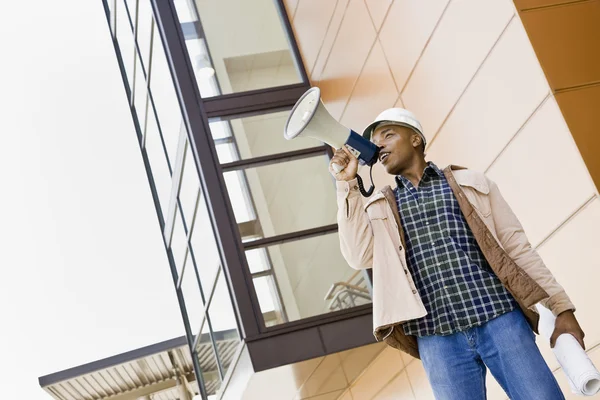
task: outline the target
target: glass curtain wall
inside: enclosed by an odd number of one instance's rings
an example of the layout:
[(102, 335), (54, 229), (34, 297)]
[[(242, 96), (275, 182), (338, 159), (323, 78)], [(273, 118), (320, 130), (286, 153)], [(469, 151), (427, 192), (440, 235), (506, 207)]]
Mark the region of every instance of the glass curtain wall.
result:
[[(240, 304), (240, 286), (232, 293), (233, 269), (240, 270), (251, 292), (248, 298), (255, 313), (256, 334), (264, 333), (293, 321), (370, 303), (370, 292), (367, 277), (349, 268), (339, 251), (334, 183), (326, 170), (331, 149), (311, 139), (284, 140), (282, 130), (292, 104), (309, 86), (280, 1), (266, 0), (171, 0), (159, 5), (151, 0), (103, 0), (142, 154), (149, 180), (192, 355), (196, 364), (197, 390), (205, 400), (219, 395), (248, 326), (240, 330), (244, 304)], [(193, 101), (220, 101), (204, 119), (211, 143), (200, 143), (184, 112), (190, 100), (184, 98), (169, 49), (161, 26), (165, 3), (179, 29), (193, 84), (201, 98)], [(225, 192), (229, 202), (223, 205), (231, 216), (226, 222), (237, 228), (238, 237), (224, 239), (216, 220), (212, 192)], [(212, 187), (204, 180), (197, 146), (212, 146), (222, 181)], [(240, 251), (240, 258), (225, 251), (224, 240), (235, 240)], [(276, 100), (271, 108), (259, 101), (265, 93)]]

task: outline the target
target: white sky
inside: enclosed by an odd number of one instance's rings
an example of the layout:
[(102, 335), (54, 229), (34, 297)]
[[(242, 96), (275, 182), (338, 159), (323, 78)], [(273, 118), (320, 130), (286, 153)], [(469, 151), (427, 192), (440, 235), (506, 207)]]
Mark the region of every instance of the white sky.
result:
[(0, 397), (10, 399), (50, 399), (38, 386), (36, 377), (184, 334), (183, 327), (152, 201), (106, 22), (100, 1), (63, 0), (56, 2), (37, 0), (5, 2), (0, 15), (0, 173), (3, 188), (0, 198)]

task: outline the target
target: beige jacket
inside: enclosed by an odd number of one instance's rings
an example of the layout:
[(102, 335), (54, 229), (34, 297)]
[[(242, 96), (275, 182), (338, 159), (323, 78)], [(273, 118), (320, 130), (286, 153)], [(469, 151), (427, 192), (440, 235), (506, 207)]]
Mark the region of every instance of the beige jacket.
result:
[[(415, 357), (419, 356), (415, 337), (404, 335), (401, 324), (406, 321), (422, 317), (427, 313), (407, 266), (403, 232), (394, 194), (389, 186), (376, 193), (364, 205), (363, 198), (358, 190), (357, 181), (337, 182), (338, 220), (341, 251), (349, 265), (356, 269), (373, 268), (373, 328), (376, 339), (408, 353)], [(517, 218), (501, 195), (497, 186), (483, 174), (459, 167), (451, 166), (445, 169), (444, 173), (459, 203), (462, 212), (491, 268), (516, 299), (533, 329), (537, 332), (538, 317), (534, 307), (539, 301), (556, 314), (575, 308), (564, 290), (544, 264), (538, 254), (531, 246)]]

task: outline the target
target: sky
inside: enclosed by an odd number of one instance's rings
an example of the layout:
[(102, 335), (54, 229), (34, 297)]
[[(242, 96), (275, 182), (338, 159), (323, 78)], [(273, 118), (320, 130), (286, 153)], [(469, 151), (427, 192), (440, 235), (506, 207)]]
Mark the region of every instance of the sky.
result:
[(0, 398), (37, 400), (51, 398), (38, 385), (37, 377), (185, 334), (150, 193), (101, 1), (62, 0), (57, 2), (36, 0), (7, 2), (0, 14), (0, 174), (3, 189), (0, 195), (0, 376)]

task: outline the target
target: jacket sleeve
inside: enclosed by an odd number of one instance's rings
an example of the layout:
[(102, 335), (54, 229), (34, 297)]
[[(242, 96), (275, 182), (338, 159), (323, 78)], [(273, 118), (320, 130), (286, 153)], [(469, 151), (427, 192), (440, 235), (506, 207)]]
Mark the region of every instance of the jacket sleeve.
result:
[(488, 179), (488, 183), (490, 190), (489, 194), (493, 218), (498, 239), (507, 253), (515, 262), (521, 268), (548, 293), (549, 297), (540, 303), (552, 311), (555, 316), (567, 310), (575, 310), (575, 307), (563, 288), (556, 280), (535, 249), (533, 249), (527, 237), (519, 220), (501, 194), (496, 184)]
[(357, 180), (356, 179), (349, 181), (337, 181), (337, 194), (338, 212), (337, 217), (341, 252), (345, 259), (352, 268), (357, 269), (364, 269), (372, 267), (373, 259), (373, 234), (367, 214), (364, 210), (362, 197), (358, 189)]

